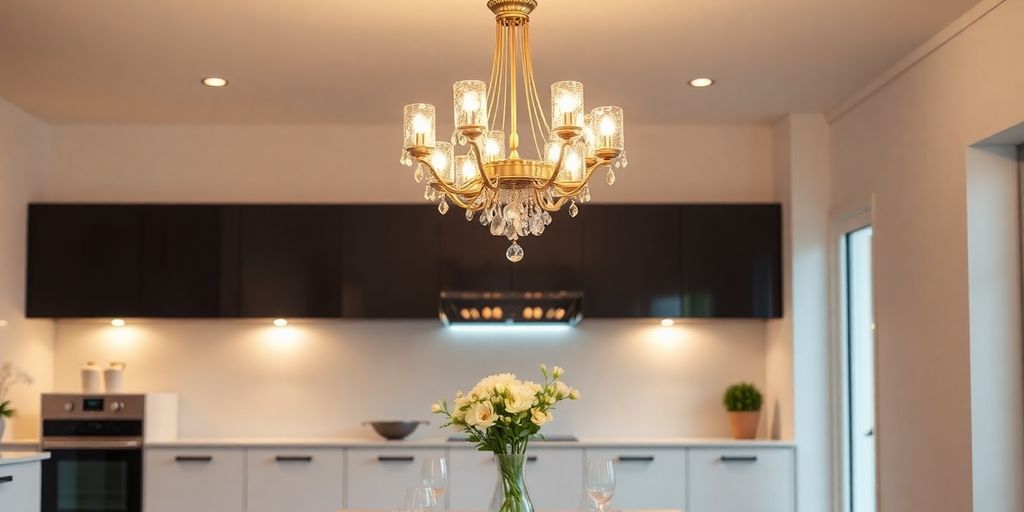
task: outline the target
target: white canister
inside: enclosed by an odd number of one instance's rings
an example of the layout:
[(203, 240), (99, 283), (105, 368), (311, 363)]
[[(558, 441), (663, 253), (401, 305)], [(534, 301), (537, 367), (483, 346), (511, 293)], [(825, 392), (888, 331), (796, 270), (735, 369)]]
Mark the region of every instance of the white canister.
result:
[(86, 394), (95, 394), (102, 393), (102, 369), (91, 360), (81, 367), (82, 392)]
[(121, 393), (123, 389), (124, 377), (124, 371), (126, 367), (125, 363), (121, 362), (111, 362), (108, 368), (103, 371), (106, 390), (107, 393)]

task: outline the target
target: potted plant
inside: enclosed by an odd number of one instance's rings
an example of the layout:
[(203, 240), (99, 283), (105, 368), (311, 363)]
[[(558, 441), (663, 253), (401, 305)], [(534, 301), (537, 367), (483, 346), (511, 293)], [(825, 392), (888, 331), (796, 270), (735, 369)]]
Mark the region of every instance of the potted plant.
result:
[(734, 439), (755, 439), (760, 419), (760, 411), (762, 407), (763, 396), (756, 386), (750, 383), (743, 382), (729, 386), (726, 390), (723, 397), (723, 403), (729, 415), (731, 433)]
[(12, 408), (11, 402), (8, 398), (8, 394), (10, 390), (14, 385), (23, 383), (31, 385), (33, 381), (32, 377), (24, 371), (14, 367), (12, 363), (6, 362), (0, 369), (0, 440), (2, 440), (6, 426), (6, 420), (12, 417), (16, 414), (16, 410)]

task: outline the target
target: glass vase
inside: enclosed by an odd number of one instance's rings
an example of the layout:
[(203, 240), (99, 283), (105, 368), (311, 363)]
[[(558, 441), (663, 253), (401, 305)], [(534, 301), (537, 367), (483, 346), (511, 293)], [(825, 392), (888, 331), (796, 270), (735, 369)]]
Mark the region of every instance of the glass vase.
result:
[(522, 454), (496, 454), (495, 458), (498, 471), (498, 478), (488, 512), (530, 512), (534, 511), (524, 480), (524, 463), (527, 457)]

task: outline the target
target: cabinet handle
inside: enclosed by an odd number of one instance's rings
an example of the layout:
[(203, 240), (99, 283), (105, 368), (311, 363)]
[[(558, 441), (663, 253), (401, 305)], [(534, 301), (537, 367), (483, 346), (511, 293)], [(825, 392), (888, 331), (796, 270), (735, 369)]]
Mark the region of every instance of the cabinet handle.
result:
[(527, 456), (526, 461), (529, 462), (537, 462), (538, 460), (538, 456)]
[(0, 477), (0, 484), (13, 482), (14, 480), (13, 474), (9, 476), (6, 476)]
[(752, 463), (758, 460), (758, 456), (721, 456), (720, 458), (721, 462), (728, 463)]
[(413, 462), (416, 458), (413, 456), (378, 456), (377, 458), (378, 462)]
[(312, 462), (314, 457), (310, 456), (279, 456), (274, 457), (277, 462)]
[(205, 463), (212, 462), (213, 458), (212, 456), (176, 456), (174, 461), (181, 463), (196, 462), (200, 462)]
[(618, 459), (619, 462), (654, 462), (655, 458), (654, 456), (619, 456)]

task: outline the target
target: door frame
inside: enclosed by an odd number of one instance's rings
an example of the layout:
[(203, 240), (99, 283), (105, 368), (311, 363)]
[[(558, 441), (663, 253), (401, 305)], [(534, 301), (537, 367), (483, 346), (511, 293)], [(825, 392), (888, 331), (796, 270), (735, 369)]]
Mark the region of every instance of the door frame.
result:
[[(846, 250), (846, 234), (870, 226), (876, 230), (872, 238), (872, 317), (876, 318), (876, 297), (877, 274), (875, 267), (877, 248), (877, 227), (875, 221), (875, 197), (873, 193), (869, 199), (833, 215), (830, 223), (829, 238), (830, 310), (830, 364), (831, 420), (834, 427), (831, 431), (833, 470), (833, 511), (838, 512), (851, 512), (850, 468), (848, 387), (849, 379), (848, 351), (846, 346), (848, 329), (847, 315)], [(876, 483), (880, 477), (877, 464), (880, 441), (877, 426), (878, 371), (877, 325), (874, 338), (876, 345), (874, 352), (875, 361), (874, 384), (876, 419), (875, 441), (876, 459)], [(878, 493), (876, 492), (876, 510), (878, 510)]]

